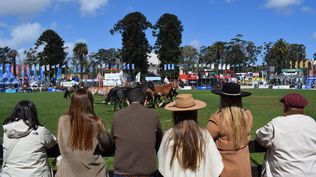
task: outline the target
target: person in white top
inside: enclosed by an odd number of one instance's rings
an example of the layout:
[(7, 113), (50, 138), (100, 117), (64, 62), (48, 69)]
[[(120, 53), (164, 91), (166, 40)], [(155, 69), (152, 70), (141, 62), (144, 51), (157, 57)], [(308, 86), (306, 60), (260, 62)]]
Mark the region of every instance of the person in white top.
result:
[(291, 93), (281, 98), (280, 102), (284, 103), (284, 115), (273, 119), (263, 127), (258, 129), (256, 132), (256, 138), (259, 143), (268, 149), (266, 153), (263, 170), (262, 171), (262, 176), (269, 177), (316, 177), (316, 123), (314, 119), (304, 114), (304, 108), (308, 103), (306, 99), (302, 95), (295, 93)]
[(53, 175), (48, 163), (46, 150), (52, 147), (56, 144), (56, 139), (54, 135), (49, 132), (49, 130), (42, 126), (39, 122), (37, 115), (37, 111), (35, 106), (32, 102), (28, 101), (20, 101), (16, 106), (12, 114), (9, 118), (4, 121), (3, 128), (4, 132), (3, 137), (3, 160), (2, 169), (0, 175), (2, 177), (51, 177)]
[(158, 157), (158, 168), (160, 173), (165, 177), (218, 177), (223, 169), (223, 165), (221, 156), (212, 138), (206, 129), (202, 129), (197, 122), (197, 110), (205, 107), (207, 105), (203, 101), (195, 100), (193, 99), (191, 94), (180, 94), (176, 97), (176, 101), (172, 102), (165, 106), (165, 109), (173, 111), (173, 118), (174, 126), (165, 133), (157, 155)]

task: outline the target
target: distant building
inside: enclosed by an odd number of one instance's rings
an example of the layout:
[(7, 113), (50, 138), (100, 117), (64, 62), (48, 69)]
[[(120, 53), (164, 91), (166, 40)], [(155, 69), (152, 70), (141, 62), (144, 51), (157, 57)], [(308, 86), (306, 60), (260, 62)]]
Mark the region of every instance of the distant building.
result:
[(152, 73), (156, 75), (158, 75), (159, 67), (160, 63), (161, 63), (156, 54), (152, 53), (151, 53), (149, 54), (148, 55), (148, 63), (149, 65), (148, 72)]

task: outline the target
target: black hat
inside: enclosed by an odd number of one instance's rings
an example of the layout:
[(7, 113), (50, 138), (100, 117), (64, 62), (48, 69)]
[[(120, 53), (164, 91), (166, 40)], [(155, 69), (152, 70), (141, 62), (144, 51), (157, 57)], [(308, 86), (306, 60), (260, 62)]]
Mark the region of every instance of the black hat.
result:
[(222, 88), (221, 90), (212, 90), (212, 92), (218, 95), (230, 96), (235, 97), (244, 97), (249, 96), (252, 94), (249, 92), (245, 92), (240, 90), (240, 85), (235, 83), (223, 83)]

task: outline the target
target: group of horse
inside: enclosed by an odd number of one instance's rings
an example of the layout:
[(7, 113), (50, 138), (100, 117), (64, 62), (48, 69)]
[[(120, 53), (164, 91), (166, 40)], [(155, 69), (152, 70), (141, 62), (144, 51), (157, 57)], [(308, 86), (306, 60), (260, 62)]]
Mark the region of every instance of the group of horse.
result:
[[(177, 95), (179, 87), (185, 87), (182, 81), (173, 80), (167, 84), (155, 85), (151, 82), (137, 83), (130, 85), (120, 87), (118, 86), (114, 87), (106, 86), (101, 87), (97, 87), (91, 86), (93, 87), (85, 88), (93, 95), (97, 94), (106, 96), (103, 103), (107, 104), (111, 103), (110, 104), (114, 105), (113, 110), (117, 110), (117, 108), (122, 109), (126, 104), (127, 96), (130, 90), (136, 87), (140, 88), (144, 93), (147, 101), (147, 105), (155, 108), (163, 106), (166, 103), (172, 101), (175, 96)], [(72, 87), (65, 89), (64, 98), (68, 98), (72, 94), (74, 90), (75, 90), (81, 87), (77, 85)]]

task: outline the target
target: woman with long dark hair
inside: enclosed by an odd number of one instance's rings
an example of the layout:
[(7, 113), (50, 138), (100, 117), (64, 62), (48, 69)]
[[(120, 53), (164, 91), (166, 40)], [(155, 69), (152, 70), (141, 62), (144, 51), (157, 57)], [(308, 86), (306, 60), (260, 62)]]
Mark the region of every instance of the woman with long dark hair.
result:
[(220, 155), (212, 138), (208, 132), (200, 127), (197, 121), (198, 117), (197, 110), (205, 107), (206, 103), (198, 100), (194, 100), (191, 94), (180, 94), (176, 97), (176, 101), (172, 102), (165, 106), (165, 109), (173, 111), (173, 127), (166, 132), (164, 136), (158, 152), (158, 156), (159, 170), (162, 175), (166, 177), (218, 177), (222, 170), (223, 166)]
[(50, 169), (47, 158), (46, 149), (53, 147), (56, 143), (56, 139), (54, 135), (50, 133), (48, 129), (47, 129), (39, 123), (38, 117), (37, 110), (35, 106), (32, 102), (28, 101), (20, 101), (15, 107), (11, 115), (4, 121), (3, 126), (4, 133), (3, 136), (3, 162), (0, 175), (2, 177), (35, 177), (52, 177), (51, 169)]
[(83, 89), (77, 89), (72, 97), (68, 112), (59, 118), (58, 129), (58, 143), (60, 152), (62, 157), (57, 172), (56, 177), (103, 177), (108, 176), (106, 168), (101, 153), (103, 151), (110, 147), (110, 140), (109, 135), (104, 126), (100, 118), (95, 114), (93, 104), (93, 96), (87, 91)]
[(213, 114), (209, 120), (208, 125), (208, 130), (212, 136), (222, 156), (224, 165), (224, 169), (222, 173), (221, 172), (221, 177), (251, 177), (250, 157), (249, 154), (248, 145), (250, 138), (250, 133), (252, 125), (253, 119), (251, 111), (243, 108), (242, 97), (251, 95), (251, 93), (241, 91), (239, 85), (235, 83), (224, 83), (221, 90), (212, 90), (212, 92), (220, 96), (220, 105), (218, 110)]

